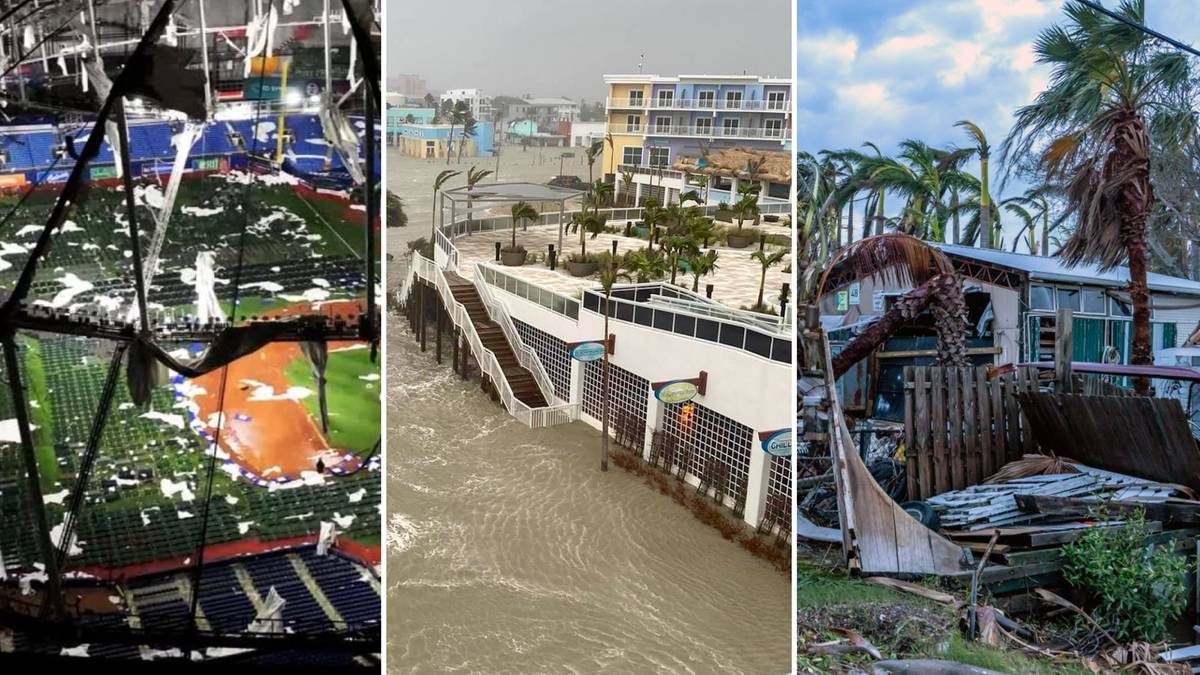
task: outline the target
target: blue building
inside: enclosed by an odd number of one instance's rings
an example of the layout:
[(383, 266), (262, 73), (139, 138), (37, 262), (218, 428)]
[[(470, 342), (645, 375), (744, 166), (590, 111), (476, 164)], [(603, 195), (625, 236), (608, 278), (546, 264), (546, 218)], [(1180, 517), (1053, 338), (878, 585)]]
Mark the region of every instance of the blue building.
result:
[(453, 139), (451, 139), (452, 126), (447, 124), (438, 124), (398, 122), (393, 125), (389, 119), (388, 132), (388, 144), (408, 156), (432, 159), (445, 157), (447, 153), (457, 155), (459, 151), (459, 143), (464, 144), (462, 148), (462, 157), (490, 157), (494, 146), (494, 126), (492, 122), (477, 121), (474, 136), (468, 136), (463, 133), (461, 126), (453, 126)]

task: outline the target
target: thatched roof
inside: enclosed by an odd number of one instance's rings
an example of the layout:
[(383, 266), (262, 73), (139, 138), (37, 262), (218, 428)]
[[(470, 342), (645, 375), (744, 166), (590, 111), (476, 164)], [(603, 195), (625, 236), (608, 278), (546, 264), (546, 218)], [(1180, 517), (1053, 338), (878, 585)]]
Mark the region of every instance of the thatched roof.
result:
[(728, 148), (714, 151), (708, 155), (704, 168), (697, 168), (698, 157), (681, 156), (671, 167), (675, 170), (685, 172), (729, 177), (748, 178), (747, 166), (748, 162), (765, 160), (758, 174), (758, 179), (778, 183), (791, 183), (792, 166), (789, 152), (780, 151), (769, 151), (740, 148)]

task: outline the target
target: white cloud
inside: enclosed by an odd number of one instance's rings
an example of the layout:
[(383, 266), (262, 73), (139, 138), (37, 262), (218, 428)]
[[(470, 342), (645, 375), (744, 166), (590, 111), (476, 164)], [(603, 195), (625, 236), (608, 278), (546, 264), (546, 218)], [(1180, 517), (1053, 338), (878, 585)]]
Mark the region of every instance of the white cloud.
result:
[(985, 28), (990, 32), (999, 32), (1004, 30), (1009, 22), (1014, 20), (1027, 19), (1047, 16), (1061, 5), (1060, 0), (1048, 0), (1044, 2), (1040, 0), (975, 0), (975, 4), (979, 9), (982, 15)]
[(893, 57), (905, 55), (910, 52), (926, 49), (935, 45), (940, 41), (938, 37), (931, 33), (922, 33), (922, 34), (898, 36), (887, 39), (873, 50), (874, 55), (885, 57)]
[(865, 83), (840, 85), (834, 89), (838, 103), (843, 106), (877, 110), (882, 106), (891, 104), (888, 91), (887, 85), (882, 82), (863, 82)]

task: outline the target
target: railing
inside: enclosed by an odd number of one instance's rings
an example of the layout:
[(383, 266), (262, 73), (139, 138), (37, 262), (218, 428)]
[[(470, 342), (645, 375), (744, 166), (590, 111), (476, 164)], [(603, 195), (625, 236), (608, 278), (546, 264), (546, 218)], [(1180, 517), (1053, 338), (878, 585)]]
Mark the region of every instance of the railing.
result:
[[(482, 372), (486, 374), (495, 387), (505, 408), (514, 418), (532, 428), (537, 428), (570, 422), (579, 419), (580, 405), (567, 403), (541, 408), (532, 408), (516, 397), (495, 354), (484, 346), (475, 326), (464, 305), (455, 299), (441, 265), (417, 254), (414, 250), (409, 274), (434, 284), (453, 324), (462, 330), (474, 354)], [(549, 379), (538, 365), (547, 383)], [(538, 375), (536, 370), (531, 369), (536, 380)], [(551, 394), (550, 400), (559, 400)], [(539, 387), (543, 387), (543, 382), (538, 380)]]
[(518, 363), (532, 374), (545, 400), (553, 406), (559, 405), (563, 402), (557, 396), (548, 374), (534, 351), (524, 344), (503, 303), (494, 297), (488, 283), (482, 278), (481, 265), (477, 264), (474, 284), (493, 322), (499, 325), (518, 359)]
[[(439, 263), (446, 269), (457, 271), (459, 258), (458, 250), (453, 243), (454, 238), (480, 233), (511, 229), (511, 216), (493, 216), (449, 223), (438, 229), (438, 241)], [(644, 217), (644, 207), (601, 208), (598, 213), (608, 221), (621, 221), (638, 220)], [(761, 196), (759, 203), (759, 210), (761, 215), (788, 215), (792, 213), (791, 201)], [(558, 225), (560, 213), (552, 211), (540, 215), (531, 225)], [(713, 216), (719, 211), (719, 204), (698, 207), (704, 216)], [(570, 223), (572, 218), (578, 211), (563, 211), (564, 222)]]
[(529, 282), (504, 272), (492, 265), (480, 262), (477, 266), (477, 275), (482, 277), (484, 281), (495, 287), (539, 305), (574, 321), (578, 321), (580, 301), (576, 298), (562, 294)]
[[(696, 314), (690, 310), (668, 309), (649, 301), (655, 294), (677, 297), (694, 297), (690, 292), (668, 284), (653, 283), (621, 287), (610, 299), (609, 316), (614, 320), (641, 325), (649, 328), (722, 345), (779, 363), (790, 364), (792, 359), (792, 344), (790, 330), (786, 333), (766, 329), (740, 321)], [(605, 300), (603, 294), (595, 290), (585, 290), (582, 308), (603, 316)]]
[(787, 332), (788, 322), (786, 317), (768, 315), (751, 311), (729, 308), (717, 303), (704, 303), (699, 301), (655, 295), (648, 300), (650, 304), (662, 307), (667, 310), (676, 310), (723, 320), (744, 323), (769, 331), (781, 333)]
[[(678, 125), (652, 124), (646, 126), (646, 134), (651, 135), (716, 138), (773, 139), (783, 139), (789, 136), (788, 129), (744, 126), (728, 127), (721, 125), (696, 126)], [(630, 125), (611, 124), (608, 128), (610, 133), (641, 133)]]
[(606, 98), (607, 108), (612, 109), (632, 108), (639, 109), (659, 109), (688, 110), (696, 109), (705, 110), (720, 110), (784, 112), (790, 111), (791, 100), (740, 100), (732, 101), (721, 98), (673, 98), (661, 99), (657, 97), (633, 99), (629, 98)]

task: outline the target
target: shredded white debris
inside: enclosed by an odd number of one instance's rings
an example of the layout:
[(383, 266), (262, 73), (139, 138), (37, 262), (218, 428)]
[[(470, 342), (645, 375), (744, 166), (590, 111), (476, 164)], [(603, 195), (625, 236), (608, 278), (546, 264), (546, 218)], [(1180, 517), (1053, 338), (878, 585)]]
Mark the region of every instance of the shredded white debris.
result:
[(360, 502), (364, 497), (366, 493), (365, 488), (361, 488), (354, 492), (348, 494), (349, 500), (352, 503), (356, 503)]
[(286, 294), (280, 294), (279, 297), (290, 302), (320, 302), (328, 299), (331, 295), (329, 291), (319, 288), (312, 288), (305, 291), (302, 295)]
[(180, 209), (184, 214), (199, 217), (207, 217), (220, 214), (224, 212), (224, 207), (207, 208), (194, 206), (184, 206)]
[(63, 647), (60, 652), (60, 656), (88, 658), (89, 643), (84, 643), (71, 648)]
[(262, 281), (243, 284), (240, 288), (245, 289), (251, 289), (258, 288), (268, 292), (277, 293), (284, 290), (284, 286), (276, 282), (268, 281)]
[(42, 495), (45, 504), (54, 504), (61, 505), (64, 503), (65, 499), (70, 493), (69, 489), (64, 489), (59, 492)]
[(52, 528), (50, 534), (51, 542), (60, 550), (67, 550), (69, 556), (80, 555), (83, 551), (81, 547), (82, 542), (78, 542), (76, 533), (72, 533), (70, 538), (69, 547), (63, 542), (64, 534), (64, 524), (60, 523)]
[(185, 428), (185, 421), (182, 415), (158, 412), (160, 411), (150, 411), (140, 415), (141, 418), (148, 419), (157, 420), (182, 430)]
[(189, 487), (186, 481), (175, 482), (167, 478), (160, 479), (160, 489), (164, 496), (171, 499), (176, 493), (180, 494), (182, 501), (189, 502), (194, 499), (194, 494)]
[[(19, 430), (18, 421), (15, 417), (14, 419), (0, 420), (0, 442), (7, 443), (20, 443), (21, 441)], [(32, 430), (36, 430), (36, 425), (30, 425)]]

